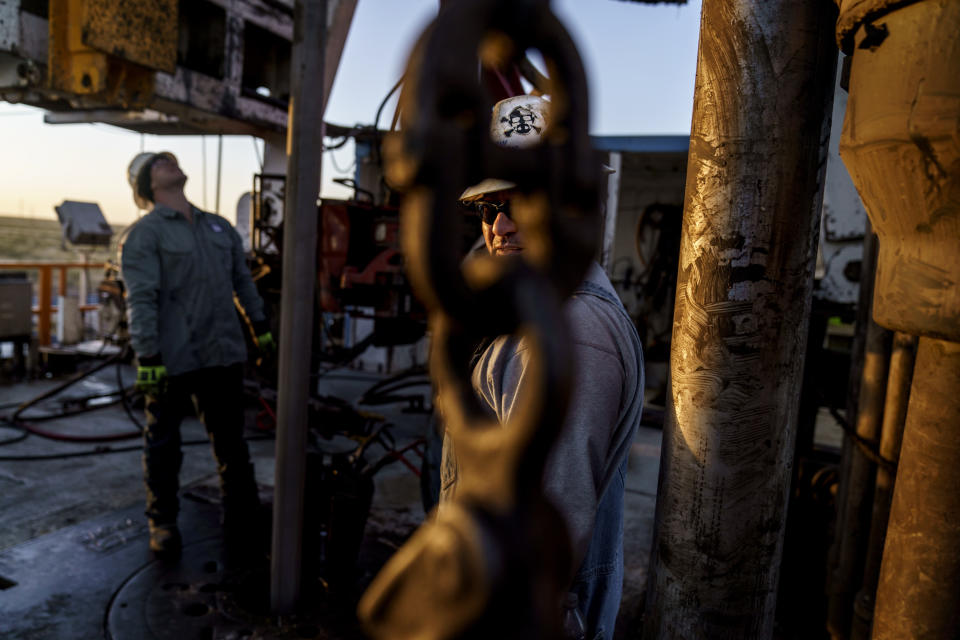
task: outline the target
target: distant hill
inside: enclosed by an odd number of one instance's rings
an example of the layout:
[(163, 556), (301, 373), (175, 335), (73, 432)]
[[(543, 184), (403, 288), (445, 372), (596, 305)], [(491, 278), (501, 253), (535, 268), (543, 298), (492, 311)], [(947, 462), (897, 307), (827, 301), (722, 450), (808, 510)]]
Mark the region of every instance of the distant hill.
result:
[[(55, 219), (44, 219), (0, 216), (0, 261), (46, 261), (69, 262), (82, 260), (82, 256), (74, 248), (61, 249), (62, 233), (59, 222)], [(103, 262), (109, 259), (116, 260), (116, 239), (124, 227), (119, 225), (113, 225), (115, 233), (113, 245), (108, 249), (100, 249), (90, 255), (91, 262)]]

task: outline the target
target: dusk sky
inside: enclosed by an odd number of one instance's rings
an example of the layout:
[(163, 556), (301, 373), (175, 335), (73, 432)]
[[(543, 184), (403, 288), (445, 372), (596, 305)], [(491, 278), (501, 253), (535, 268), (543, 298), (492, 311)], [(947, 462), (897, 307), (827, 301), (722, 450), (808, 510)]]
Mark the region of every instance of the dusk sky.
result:
[[(66, 199), (98, 202), (111, 223), (124, 224), (138, 217), (126, 179), (126, 166), (140, 149), (174, 151), (188, 176), (187, 197), (197, 206), (213, 211), (216, 197), (217, 136), (145, 136), (103, 124), (45, 125), (42, 110), (0, 101), (0, 214), (55, 219), (53, 207)], [(597, 135), (689, 134), (691, 116), (701, 0), (691, 0), (685, 5), (651, 5), (611, 0), (554, 0), (553, 7), (571, 32), (585, 62), (591, 89), (591, 132)], [(402, 73), (410, 46), (436, 11), (437, 0), (359, 0), (324, 120), (338, 124), (372, 123), (379, 103)], [(223, 145), (223, 168), (220, 212), (233, 221), (240, 196), (250, 189), (263, 143), (248, 136), (226, 136)], [(352, 175), (353, 145), (324, 154), (322, 195), (345, 198), (349, 192), (331, 182), (334, 177)], [(381, 126), (388, 122), (394, 108), (389, 104)]]

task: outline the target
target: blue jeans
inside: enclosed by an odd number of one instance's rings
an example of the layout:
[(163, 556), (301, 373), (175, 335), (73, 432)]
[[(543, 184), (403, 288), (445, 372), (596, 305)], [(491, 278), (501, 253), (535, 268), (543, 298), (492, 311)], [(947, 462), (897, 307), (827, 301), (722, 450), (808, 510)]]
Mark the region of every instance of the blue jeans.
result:
[(600, 499), (590, 544), (570, 590), (578, 596), (578, 608), (583, 618), (588, 640), (608, 640), (612, 638), (621, 599), (624, 574), (623, 551), (624, 509), (625, 477), (628, 463), (626, 455)]

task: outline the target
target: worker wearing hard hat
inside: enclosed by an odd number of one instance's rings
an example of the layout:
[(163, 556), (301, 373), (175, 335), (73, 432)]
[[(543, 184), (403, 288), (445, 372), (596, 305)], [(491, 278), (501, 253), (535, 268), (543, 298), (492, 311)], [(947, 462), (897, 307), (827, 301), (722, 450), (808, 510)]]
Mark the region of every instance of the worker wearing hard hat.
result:
[(129, 165), (128, 178), (138, 207), (152, 209), (132, 227), (122, 249), (122, 274), (128, 290), (131, 341), (138, 360), (137, 387), (145, 393), (147, 423), (144, 435), (144, 468), (151, 549), (159, 555), (179, 556), (182, 540), (177, 526), (179, 475), (182, 458), (179, 427), (192, 395), (210, 438), (220, 477), (226, 543), (243, 543), (252, 532), (259, 507), (254, 471), (243, 435), (243, 364), (246, 360), (246, 341), (234, 302), (235, 294), (257, 331), (260, 349), (272, 350), (273, 342), (261, 300), (247, 267), (240, 237), (225, 218), (195, 208), (183, 194), (186, 177), (172, 153), (139, 153)]
[[(642, 347), (633, 324), (604, 271), (594, 262), (581, 285), (565, 304), (564, 313), (572, 335), (574, 378), (573, 391), (563, 429), (548, 459), (544, 476), (545, 492), (564, 517), (578, 569), (570, 589), (585, 624), (587, 638), (612, 637), (622, 592), (623, 568), (624, 480), (630, 446), (640, 422), (644, 383)], [(481, 348), (472, 372), (473, 388), (481, 401), (504, 424), (523, 403), (525, 373), (531, 357), (521, 337), (500, 335)], [(511, 204), (518, 194), (515, 183), (494, 177), (465, 190), (460, 203), (478, 216), (487, 251), (494, 256), (521, 254), (526, 248), (522, 229), (511, 215)], [(527, 147), (540, 143), (548, 126), (549, 101), (533, 96), (519, 96), (496, 103), (492, 113), (491, 135), (496, 143), (506, 147)], [(441, 476), (441, 504), (453, 496), (457, 482), (457, 464), (451, 443), (445, 440)]]

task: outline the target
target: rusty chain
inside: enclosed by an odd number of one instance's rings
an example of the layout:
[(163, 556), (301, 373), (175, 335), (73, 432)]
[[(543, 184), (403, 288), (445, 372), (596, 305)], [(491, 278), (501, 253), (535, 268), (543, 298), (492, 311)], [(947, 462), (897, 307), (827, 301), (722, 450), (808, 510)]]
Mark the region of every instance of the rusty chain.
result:
[[(438, 388), (438, 402), (457, 455), (459, 480), (456, 497), (420, 528), (383, 569), (360, 602), (360, 614), (368, 632), (377, 638), (530, 637), (553, 637), (558, 634), (560, 596), (571, 576), (569, 547), (559, 515), (542, 495), (541, 484), (546, 458), (565, 417), (571, 374), (567, 334), (561, 313), (562, 300), (582, 281), (599, 242), (599, 162), (590, 145), (586, 78), (576, 47), (546, 0), (457, 0), (447, 3), (421, 37), (410, 58), (401, 100), (401, 130), (385, 142), (388, 180), (406, 191), (401, 222), (407, 269), (415, 290), (430, 310), (432, 335), (431, 374)], [(488, 126), (492, 103), (477, 81), (478, 61), (490, 65), (519, 60), (530, 48), (539, 50), (548, 64), (551, 86), (551, 125), (541, 146), (525, 150), (499, 148), (489, 139)], [(522, 194), (514, 215), (524, 229), (528, 250), (518, 257), (478, 259), (462, 270), (456, 200), (464, 187), (489, 177), (509, 177)], [(520, 411), (502, 428), (481, 408), (471, 388), (469, 358), (479, 336), (510, 333), (523, 335), (531, 350), (530, 390)]]

